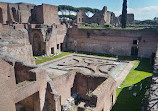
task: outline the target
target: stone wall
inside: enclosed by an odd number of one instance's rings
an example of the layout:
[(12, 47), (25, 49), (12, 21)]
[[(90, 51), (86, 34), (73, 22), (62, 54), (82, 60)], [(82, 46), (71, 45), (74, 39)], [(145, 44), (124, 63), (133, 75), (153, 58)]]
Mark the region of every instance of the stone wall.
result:
[(107, 12), (107, 8), (105, 5), (102, 10), (98, 12), (95, 13), (92, 17), (88, 17), (83, 10), (80, 10), (77, 14), (77, 23), (79, 26), (84, 24), (82, 23), (91, 23), (89, 24), (94, 23), (96, 23), (100, 25), (104, 25), (106, 23), (114, 25), (112, 26), (117, 26), (118, 22), (116, 19), (118, 18), (114, 16), (116, 15), (112, 12), (108, 11)]
[(8, 45), (7, 47), (7, 51), (10, 55), (15, 56), (15, 57), (20, 59), (24, 61), (26, 61), (31, 64), (35, 64), (35, 59), (34, 61), (32, 50), (32, 46), (30, 45)]
[(66, 100), (71, 97), (71, 89), (73, 86), (74, 81), (75, 77), (75, 73), (71, 73), (73, 74), (67, 74), (54, 79), (52, 82), (53, 82), (53, 85), (54, 89), (53, 90), (57, 92), (57, 93), (61, 98), (61, 105), (63, 105)]
[(27, 23), (31, 21), (31, 11), (34, 7), (36, 5), (32, 4), (22, 3), (18, 3), (20, 12), (20, 23)]
[(8, 15), (7, 10), (7, 3), (1, 2), (0, 2), (0, 23), (5, 24), (6, 24), (7, 20), (7, 13)]
[(0, 2), (0, 23), (5, 24), (26, 23), (44, 24), (46, 24), (50, 26), (53, 24), (60, 24), (58, 14), (58, 7), (53, 5), (45, 4), (35, 6), (34, 4), (22, 3), (8, 3)]
[(59, 25), (60, 24), (58, 14), (58, 7), (56, 6), (51, 5), (47, 4), (43, 4), (43, 10), (44, 24), (50, 25), (54, 24)]
[(17, 30), (10, 29), (8, 30), (2, 30), (0, 31), (1, 35), (1, 42), (0, 40), (1, 49), (3, 49), (7, 51), (10, 55), (15, 56), (15, 57), (20, 59), (24, 61), (26, 61), (31, 64), (35, 64), (35, 59), (34, 61), (32, 50), (32, 46), (30, 44), (27, 30), (23, 29)]
[[(0, 70), (1, 74), (0, 79), (1, 79), (0, 84), (1, 82), (0, 89), (2, 89), (0, 92), (1, 93), (0, 98), (1, 102), (0, 107), (2, 111), (17, 111), (19, 109), (18, 111), (24, 111), (21, 108), (23, 108), (25, 107), (26, 109), (31, 108), (30, 103), (32, 104), (33, 108), (34, 111), (42, 111), (44, 104), (45, 97), (46, 81), (46, 74), (45, 70), (40, 69), (33, 66), (28, 65), (28, 64), (23, 62), (18, 59), (16, 59), (11, 56), (4, 51), (1, 51), (0, 56)], [(33, 97), (33, 99), (30, 99), (30, 97)], [(20, 108), (19, 105), (23, 107)], [(33, 105), (32, 102), (34, 103)]]
[(63, 51), (64, 46), (63, 42), (64, 43), (67, 31), (67, 29), (65, 25), (53, 25), (53, 26), (48, 28), (43, 26), (43, 27), (32, 28), (29, 32), (30, 36), (30, 43), (32, 44), (33, 48), (34, 55), (45, 55), (43, 54), (49, 55), (54, 54), (61, 53), (61, 51)]
[(78, 25), (82, 25), (84, 23), (88, 23), (89, 19), (88, 17), (83, 10), (80, 10), (77, 14), (77, 23)]
[(90, 19), (90, 23), (96, 23), (100, 25), (104, 25), (104, 23), (111, 23), (107, 20), (108, 16), (107, 12), (107, 8), (105, 5), (102, 10), (94, 14)]
[[(88, 52), (99, 53), (111, 54), (125, 56), (131, 56), (132, 52), (132, 47), (134, 47), (138, 48), (138, 56), (141, 57), (146, 57), (150, 58), (151, 54), (156, 52), (157, 43), (158, 39), (157, 34), (158, 32), (154, 30), (117, 30), (107, 29), (103, 30), (87, 29), (81, 29), (73, 28), (68, 30), (67, 47), (68, 50), (84, 51)], [(139, 43), (134, 44), (134, 40), (135, 40)]]
[(31, 15), (31, 11), (34, 7), (36, 5), (32, 4), (20, 3), (8, 3), (7, 11), (8, 15), (8, 19), (7, 22), (8, 24), (17, 23), (26, 23), (30, 22), (31, 18), (30, 19)]
[[(135, 24), (134, 19), (135, 21), (134, 17), (134, 14), (127, 14), (127, 25), (134, 25)], [(122, 16), (121, 14), (118, 18), (119, 18), (120, 24), (121, 26), (121, 22)]]
[(96, 77), (86, 76), (82, 74), (79, 73), (77, 74), (76, 75), (74, 83), (74, 86), (72, 91), (75, 92), (76, 92), (82, 97), (80, 98), (84, 98), (86, 100), (90, 100), (90, 98), (87, 94), (87, 93), (91, 93), (100, 85), (106, 80), (106, 78), (100, 77)]
[(42, 5), (38, 5), (37, 7), (36, 5), (32, 11), (31, 19), (31, 23), (38, 24), (43, 24), (44, 23), (43, 10), (43, 6)]
[(1, 65), (0, 70), (1, 74), (0, 79), (0, 85), (1, 83), (0, 87), (1, 91), (0, 89), (0, 95), (1, 93), (0, 98), (1, 102), (0, 107), (2, 111), (16, 111), (15, 108), (15, 106), (14, 101), (12, 97), (14, 97), (14, 94), (12, 90), (10, 89), (16, 89), (15, 79), (14, 74), (14, 67), (12, 65), (14, 64), (11, 64), (7, 62), (6, 62), (0, 58), (0, 67)]
[[(48, 90), (52, 92), (52, 93), (48, 95), (51, 99), (47, 100), (47, 102), (46, 106), (53, 107), (51, 108), (55, 110), (57, 107), (60, 107), (70, 98), (72, 94), (76, 93), (85, 101), (89, 101), (89, 105), (94, 105), (94, 107), (90, 110), (95, 111), (100, 111), (104, 110), (105, 111), (109, 111), (114, 103), (115, 103), (115, 94), (116, 94), (115, 90), (116, 86), (116, 82), (109, 76), (108, 77), (104, 76), (103, 77), (95, 75), (85, 75), (79, 72), (73, 71), (70, 72), (64, 75), (60, 76), (56, 78), (52, 78), (52, 81), (49, 81), (49, 82), (51, 89), (52, 90)], [(53, 108), (54, 104), (57, 104), (56, 102), (60, 102), (58, 101), (59, 99), (61, 104), (58, 104), (60, 106), (56, 106), (56, 108)], [(80, 108), (80, 106), (77, 107)], [(86, 107), (83, 108), (86, 109)], [(54, 102), (52, 101), (55, 100)]]
[(154, 66), (154, 70), (152, 76), (152, 80), (150, 86), (150, 91), (148, 101), (147, 111), (157, 111), (158, 109), (158, 104), (157, 100), (158, 102), (157, 96), (158, 90), (157, 86), (158, 82), (158, 48), (156, 54), (156, 55), (154, 59), (155, 59), (154, 62), (155, 62)]

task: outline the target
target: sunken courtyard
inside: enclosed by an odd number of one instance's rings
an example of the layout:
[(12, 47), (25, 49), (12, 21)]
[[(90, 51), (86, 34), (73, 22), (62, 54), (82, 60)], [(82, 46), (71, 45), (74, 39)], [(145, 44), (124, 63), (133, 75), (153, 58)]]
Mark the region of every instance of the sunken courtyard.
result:
[[(112, 12), (108, 10), (108, 7), (104, 6), (102, 10), (97, 11), (92, 17), (88, 17), (83, 10), (78, 10), (75, 20), (64, 23), (61, 21), (66, 18), (58, 18), (59, 10), (58, 6), (47, 4), (38, 5), (26, 3), (12, 3), (0, 2), (0, 111), (111, 111), (137, 111), (133, 108), (137, 108), (142, 111), (158, 111), (157, 97), (158, 69), (158, 30), (155, 28), (150, 29), (146, 28), (142, 29), (120, 29), (122, 14), (118, 17)], [(111, 27), (102, 29), (96, 28), (83, 28), (84, 23), (91, 24), (96, 23), (98, 27), (108, 23)], [(134, 14), (127, 14), (127, 26), (134, 25)], [(118, 110), (118, 106), (122, 106), (124, 106), (119, 108), (128, 108), (123, 110)], [(124, 97), (128, 95), (128, 99)], [(122, 102), (123, 98), (126, 102)]]

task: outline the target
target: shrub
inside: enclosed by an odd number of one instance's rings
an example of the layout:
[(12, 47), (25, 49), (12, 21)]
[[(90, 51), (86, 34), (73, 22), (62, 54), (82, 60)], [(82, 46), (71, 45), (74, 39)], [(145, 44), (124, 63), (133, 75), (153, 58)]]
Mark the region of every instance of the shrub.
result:
[(112, 27), (112, 25), (107, 23), (105, 23), (104, 26), (105, 28), (110, 27)]
[(93, 27), (97, 27), (99, 25), (96, 23), (91, 23), (90, 26)]

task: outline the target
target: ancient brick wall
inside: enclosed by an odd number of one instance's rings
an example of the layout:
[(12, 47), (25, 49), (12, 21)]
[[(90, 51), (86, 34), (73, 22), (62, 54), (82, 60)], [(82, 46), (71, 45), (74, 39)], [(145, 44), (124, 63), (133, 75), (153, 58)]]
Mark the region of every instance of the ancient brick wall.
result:
[(54, 89), (52, 90), (54, 90), (58, 93), (57, 94), (61, 96), (61, 105), (69, 98), (71, 97), (71, 89), (73, 86), (75, 75), (76, 74), (68, 74), (64, 75), (54, 79), (52, 82), (53, 82)]
[(0, 83), (1, 84), (0, 87), (1, 91), (0, 89), (0, 98), (1, 102), (0, 107), (2, 111), (16, 111), (15, 108), (14, 99), (11, 97), (14, 97), (14, 92), (11, 90), (16, 88), (15, 82), (14, 69), (13, 64), (11, 64), (7, 62), (6, 62), (0, 58)]
[(96, 88), (106, 80), (106, 78), (98, 77), (85, 76), (85, 75), (78, 73), (77, 72), (74, 83), (73, 92), (77, 92), (81, 97), (82, 98), (86, 100), (90, 100), (90, 96), (87, 95), (91, 93), (96, 89)]
[[(19, 103), (23, 105), (27, 108), (31, 108), (32, 107), (34, 111), (42, 111), (44, 105), (45, 97), (46, 81), (46, 74), (45, 70), (40, 69), (29, 65), (19, 60), (14, 58), (8, 54), (6, 53), (8, 52), (1, 51), (0, 56), (0, 70), (1, 74), (0, 79), (1, 79), (0, 84), (1, 82), (0, 89), (4, 89), (0, 91), (1, 94), (0, 97), (1, 102), (0, 107), (2, 111), (16, 111), (16, 108), (18, 108), (17, 104), (19, 104)], [(17, 80), (18, 78), (18, 83), (16, 82)], [(29, 97), (33, 97), (32, 99)], [(27, 78), (29, 77), (30, 79)]]
[(47, 49), (46, 48), (46, 38), (45, 31), (47, 31), (43, 28), (44, 29), (40, 28), (34, 28), (36, 29), (32, 29), (29, 31), (30, 35), (30, 42), (32, 45), (33, 54), (36, 55), (44, 55), (45, 54)]
[(83, 10), (80, 10), (77, 14), (77, 24), (88, 23), (89, 22), (89, 18), (88, 17)]
[(54, 24), (60, 24), (59, 18), (58, 15), (58, 7), (56, 6), (51, 5), (47, 4), (44, 4), (36, 6), (34, 4), (22, 3), (6, 3), (0, 2), (0, 23), (6, 24), (23, 23), (29, 23), (42, 24), (46, 24), (50, 26)]
[(43, 24), (44, 23), (43, 12), (43, 6), (41, 5), (37, 5), (39, 6), (35, 6), (32, 13), (31, 18), (31, 23), (38, 24)]
[(153, 65), (154, 70), (152, 75), (152, 79), (150, 84), (150, 88), (148, 98), (148, 102), (147, 106), (144, 107), (148, 109), (145, 110), (150, 111), (157, 111), (158, 109), (157, 105), (158, 107), (157, 97), (158, 87), (157, 89), (158, 79), (158, 47), (156, 53), (155, 58), (151, 58), (154, 59), (154, 67)]
[[(108, 80), (107, 80), (102, 84), (99, 86), (98, 87), (94, 92), (95, 95), (97, 95), (97, 108), (96, 106), (95, 110), (100, 111), (109, 111), (109, 109), (111, 109), (115, 102), (116, 94), (116, 83), (111, 79), (113, 78), (108, 78)], [(104, 90), (102, 91), (100, 93), (100, 90)], [(106, 95), (105, 93), (106, 91)]]
[(110, 13), (108, 10), (107, 15), (106, 23), (109, 23), (110, 25), (111, 15), (111, 11)]
[(18, 4), (8, 3), (8, 23), (19, 23), (20, 21), (20, 13), (18, 9)]
[(24, 61), (26, 61), (31, 64), (35, 64), (35, 59), (34, 61), (32, 50), (32, 46), (30, 45), (8, 45), (7, 47), (7, 51), (10, 55), (15, 56), (15, 57), (20, 59)]
[(56, 25), (60, 24), (58, 14), (58, 7), (56, 6), (51, 5), (47, 4), (42, 4), (43, 8), (43, 14), (44, 24), (50, 25), (49, 26), (53, 24), (58, 24)]
[(29, 23), (31, 20), (31, 11), (34, 7), (36, 5), (32, 4), (22, 3), (18, 3), (20, 12), (20, 23)]
[(117, 17), (115, 17), (115, 14), (113, 12), (107, 11), (107, 7), (105, 5), (102, 10), (96, 13), (91, 17), (88, 17), (85, 13), (84, 11), (80, 10), (77, 14), (77, 23), (79, 26), (83, 24), (84, 23), (96, 23), (100, 25), (104, 25), (104, 23), (108, 23), (114, 25), (112, 26), (116, 26), (117, 23), (118, 25), (118, 21), (116, 21)]
[[(131, 25), (135, 24), (134, 19), (134, 14), (127, 14), (127, 25)], [(122, 15), (120, 15), (119, 17), (120, 25), (121, 23)]]
[(3, 45), (3, 47), (7, 52), (13, 56), (15, 56), (15, 57), (20, 59), (26, 61), (31, 64), (35, 64), (34, 57), (33, 59), (32, 46), (30, 44), (29, 40), (28, 33), (27, 31), (23, 29), (24, 30), (19, 29), (21, 30), (14, 30), (8, 29), (10, 30), (2, 30), (0, 31), (1, 35), (1, 39), (4, 40), (8, 41), (8, 44)]
[[(53, 27), (52, 32), (50, 39), (47, 44), (48, 53), (47, 51), (47, 53), (48, 55), (53, 54), (52, 52), (54, 52), (55, 55), (57, 53), (61, 53), (62, 50), (63, 52), (64, 46), (64, 42), (66, 37), (67, 29), (65, 25), (57, 25), (57, 29), (56, 27)], [(54, 48), (54, 51), (53, 50)]]
[[(67, 31), (67, 29), (65, 25), (54, 25), (54, 26), (47, 28), (48, 27), (44, 28), (34, 28), (29, 31), (30, 33), (30, 43), (32, 44), (33, 48), (33, 52), (38, 52), (33, 54), (37, 55), (44, 55), (44, 54), (48, 55), (60, 53), (64, 47), (64, 46), (63, 42), (64, 43)], [(34, 35), (37, 35), (37, 39), (35, 39), (36, 36)], [(40, 48), (39, 46), (40, 44)]]
[(8, 3), (8, 9), (7, 7), (8, 11), (7, 9), (8, 17), (8, 23), (29, 23), (31, 20), (31, 11), (34, 7), (36, 5), (32, 4), (20, 3)]
[(134, 14), (127, 14), (127, 24), (132, 25), (130, 24), (134, 24)]
[(7, 20), (7, 13), (8, 15), (7, 10), (7, 3), (1, 2), (0, 2), (0, 23), (5, 24), (6, 24)]
[[(101, 53), (118, 55), (127, 56), (131, 56), (131, 48), (136, 46), (137, 48), (138, 46), (138, 56), (141, 57), (149, 57), (154, 53), (156, 52), (156, 46), (158, 39), (157, 35), (157, 31), (151, 30), (103, 30), (83, 29), (79, 29), (75, 28), (77, 29), (69, 29), (68, 34), (69, 36), (67, 42), (67, 48), (70, 50), (83, 51), (97, 53)], [(134, 40), (138, 41), (138, 43), (137, 45), (133, 44)]]

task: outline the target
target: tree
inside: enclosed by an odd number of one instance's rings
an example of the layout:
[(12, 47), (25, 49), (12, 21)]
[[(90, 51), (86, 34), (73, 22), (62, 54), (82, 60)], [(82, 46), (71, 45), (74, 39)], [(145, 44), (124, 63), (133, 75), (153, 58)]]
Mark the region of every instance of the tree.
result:
[(121, 21), (122, 25), (122, 28), (126, 28), (127, 22), (127, 0), (123, 0), (123, 4), (122, 13)]

